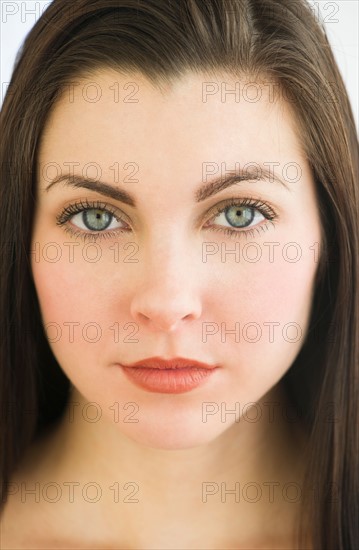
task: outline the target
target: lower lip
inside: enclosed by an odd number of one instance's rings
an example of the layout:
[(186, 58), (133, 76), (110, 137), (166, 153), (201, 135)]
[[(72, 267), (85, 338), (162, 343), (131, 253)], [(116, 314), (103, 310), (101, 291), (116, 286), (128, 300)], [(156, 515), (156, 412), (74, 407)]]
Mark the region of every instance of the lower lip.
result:
[(161, 369), (138, 367), (127, 367), (121, 366), (122, 370), (131, 381), (137, 386), (150, 392), (173, 394), (185, 393), (201, 385), (212, 375), (216, 368), (208, 369), (191, 367), (178, 369)]

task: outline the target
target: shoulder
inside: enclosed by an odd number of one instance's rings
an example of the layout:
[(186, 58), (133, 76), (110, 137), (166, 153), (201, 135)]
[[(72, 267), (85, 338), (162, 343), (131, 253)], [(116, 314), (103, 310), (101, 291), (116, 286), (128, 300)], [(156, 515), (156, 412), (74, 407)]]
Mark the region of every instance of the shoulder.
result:
[(8, 497), (0, 515), (1, 535), (1, 546), (7, 549), (44, 548), (65, 548), (65, 546), (60, 546), (51, 538), (51, 543), (46, 534), (56, 533), (56, 523), (55, 512), (41, 496), (41, 488), (43, 480), (46, 476), (46, 446), (48, 434), (44, 434), (29, 446), (10, 480)]
[(82, 550), (99, 549), (104, 550), (105, 546), (89, 546), (88, 542), (81, 542), (76, 538), (76, 533), (66, 535), (71, 527), (71, 522), (67, 522), (67, 526), (63, 524), (63, 518), (58, 514), (52, 514), (49, 507), (40, 507), (40, 503), (30, 502), (22, 502), (20, 498), (15, 498), (15, 495), (11, 495), (3, 510), (0, 518), (1, 532), (1, 548), (9, 550), (50, 550), (66, 550)]
[(9, 550), (61, 550), (102, 550), (121, 549), (120, 545), (111, 546), (103, 542), (99, 543), (89, 539), (88, 530), (86, 523), (87, 510), (77, 508), (75, 504), (64, 498), (55, 501), (52, 490), (57, 486), (61, 486), (61, 481), (58, 477), (53, 458), (59, 449), (54, 443), (53, 432), (49, 431), (30, 445), (10, 481), (11, 489), (0, 516), (0, 547)]

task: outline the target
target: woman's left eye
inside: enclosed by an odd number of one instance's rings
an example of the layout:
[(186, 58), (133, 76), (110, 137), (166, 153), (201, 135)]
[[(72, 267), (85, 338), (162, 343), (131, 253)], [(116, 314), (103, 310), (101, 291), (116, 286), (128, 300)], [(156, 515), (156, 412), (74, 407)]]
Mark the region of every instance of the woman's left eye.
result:
[(255, 222), (259, 222), (266, 218), (257, 210), (251, 207), (245, 206), (232, 206), (224, 209), (222, 213), (216, 216), (218, 219), (217, 223), (220, 225), (225, 225), (226, 222), (230, 224), (230, 227), (240, 229), (251, 226)]
[[(206, 226), (212, 228), (212, 226), (221, 226), (227, 228), (222, 230), (237, 233), (244, 229), (244, 230), (253, 228), (258, 225), (261, 221), (266, 220), (272, 221), (277, 217), (273, 209), (267, 204), (257, 200), (251, 201), (246, 199), (241, 202), (237, 200), (233, 200), (228, 204), (221, 207), (220, 206), (216, 207), (214, 214), (207, 223)], [(213, 230), (221, 231), (220, 227), (218, 227)]]

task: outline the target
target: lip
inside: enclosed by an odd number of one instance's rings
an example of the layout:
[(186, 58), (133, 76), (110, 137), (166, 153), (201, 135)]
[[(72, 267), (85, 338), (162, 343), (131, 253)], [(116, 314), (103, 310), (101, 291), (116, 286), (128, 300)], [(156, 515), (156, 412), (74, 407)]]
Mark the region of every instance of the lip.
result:
[(121, 366), (132, 368), (142, 368), (161, 369), (159, 370), (168, 369), (179, 369), (193, 367), (204, 369), (213, 369), (217, 367), (217, 365), (212, 365), (192, 359), (177, 357), (170, 360), (166, 360), (160, 357), (152, 357), (150, 358), (141, 360), (137, 362), (130, 364), (123, 365)]
[(170, 360), (166, 360), (159, 357), (153, 357), (130, 364), (119, 364), (126, 376), (137, 386), (149, 392), (174, 394), (183, 393), (190, 391), (204, 383), (219, 367), (218, 365), (212, 365), (195, 360), (178, 357)]

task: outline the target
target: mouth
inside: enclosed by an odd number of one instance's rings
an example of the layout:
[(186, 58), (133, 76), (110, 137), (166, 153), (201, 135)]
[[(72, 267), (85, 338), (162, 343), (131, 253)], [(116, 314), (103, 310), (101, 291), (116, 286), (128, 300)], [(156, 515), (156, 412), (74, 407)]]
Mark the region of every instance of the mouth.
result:
[(219, 367), (219, 365), (213, 365), (197, 361), (192, 359), (178, 358), (169, 360), (165, 360), (159, 357), (149, 358), (151, 359), (142, 360), (128, 365), (118, 364), (125, 374), (136, 386), (149, 392), (176, 394), (188, 392), (203, 384)]
[(192, 359), (183, 358), (179, 357), (173, 359), (167, 360), (160, 357), (151, 357), (153, 358), (144, 359), (134, 363), (125, 365), (123, 363), (123, 366), (131, 368), (146, 368), (163, 370), (166, 369), (174, 370), (190, 368), (205, 369), (213, 369), (219, 366), (217, 365), (213, 365), (202, 362)]

